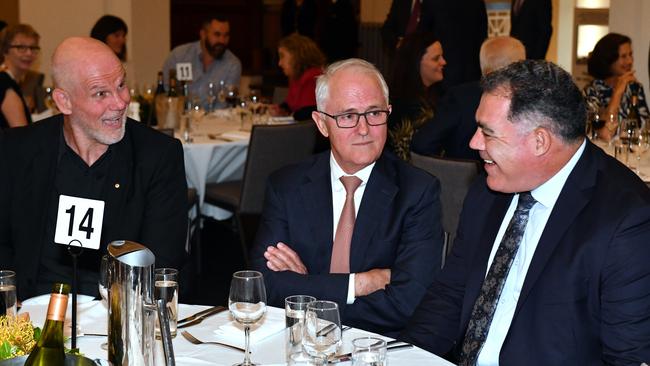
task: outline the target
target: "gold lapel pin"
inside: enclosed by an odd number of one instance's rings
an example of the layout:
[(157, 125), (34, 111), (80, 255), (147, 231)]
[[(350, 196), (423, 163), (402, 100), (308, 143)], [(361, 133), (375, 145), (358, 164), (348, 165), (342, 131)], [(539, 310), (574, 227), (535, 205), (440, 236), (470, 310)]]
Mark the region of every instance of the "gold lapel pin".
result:
[(120, 184), (119, 183), (115, 183), (114, 185), (115, 189), (119, 189), (120, 188)]

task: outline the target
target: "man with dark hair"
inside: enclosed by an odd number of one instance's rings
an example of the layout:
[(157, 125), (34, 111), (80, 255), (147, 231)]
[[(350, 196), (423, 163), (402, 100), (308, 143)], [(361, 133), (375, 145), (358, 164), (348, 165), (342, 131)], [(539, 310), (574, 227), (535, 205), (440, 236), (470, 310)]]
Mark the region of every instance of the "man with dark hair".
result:
[(444, 268), (415, 312), (401, 338), (464, 365), (588, 365), (605, 364), (638, 365), (650, 359), (650, 267), (647, 263), (650, 253), (650, 191), (634, 173), (584, 138), (585, 101), (570, 75), (551, 62), (527, 60), (490, 73), (483, 80), (483, 94), (476, 115), (478, 128), (470, 143), (484, 161), (487, 176), (477, 181), (466, 197), (455, 242)]
[[(192, 70), (192, 80), (189, 84), (189, 94), (200, 97), (202, 105), (207, 108), (209, 87), (210, 82), (217, 85), (222, 81), (227, 85), (239, 86), (242, 68), (240, 60), (228, 49), (230, 37), (230, 24), (227, 19), (220, 17), (212, 17), (202, 23), (199, 33), (200, 39), (194, 42), (183, 44), (173, 49), (163, 65), (163, 71), (166, 84), (169, 79), (169, 70), (176, 70), (177, 63), (190, 63)], [(224, 103), (217, 102), (219, 107), (225, 107)]]
[(88, 37), (73, 37), (65, 40), (56, 48), (52, 57), (52, 76), (55, 86), (52, 96), (61, 113), (27, 127), (8, 130), (0, 142), (0, 268), (15, 270), (18, 278), (18, 295), (20, 299), (50, 292), (52, 283), (72, 281), (72, 264), (66, 245), (70, 236), (77, 230), (87, 240), (95, 239), (100, 250), (85, 250), (78, 264), (79, 292), (96, 296), (100, 257), (109, 242), (116, 240), (132, 240), (147, 246), (156, 255), (156, 266), (181, 268), (184, 263), (187, 226), (187, 193), (182, 146), (178, 141), (125, 117), (130, 98), (123, 65), (106, 44)]

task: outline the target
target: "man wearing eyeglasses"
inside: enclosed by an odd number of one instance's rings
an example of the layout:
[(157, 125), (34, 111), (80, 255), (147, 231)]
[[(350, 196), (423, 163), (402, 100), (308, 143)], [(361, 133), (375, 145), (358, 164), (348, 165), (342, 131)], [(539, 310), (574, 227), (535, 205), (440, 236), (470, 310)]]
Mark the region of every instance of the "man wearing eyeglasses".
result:
[(315, 156), (308, 161), (278, 171), (270, 177), (261, 223), (252, 253), (253, 267), (265, 274), (269, 305), (284, 306), (284, 298), (289, 295), (308, 294), (322, 300), (333, 300), (339, 304), (342, 323), (386, 335), (394, 335), (402, 329), (441, 265), (443, 236), (439, 197), (440, 183), (433, 177), (383, 152), (387, 134), (386, 122), (391, 108), (388, 102), (388, 89), (382, 76), (373, 65), (357, 58), (333, 63), (317, 81), (316, 94), (318, 110), (311, 115), (321, 133), (330, 140), (331, 150)]

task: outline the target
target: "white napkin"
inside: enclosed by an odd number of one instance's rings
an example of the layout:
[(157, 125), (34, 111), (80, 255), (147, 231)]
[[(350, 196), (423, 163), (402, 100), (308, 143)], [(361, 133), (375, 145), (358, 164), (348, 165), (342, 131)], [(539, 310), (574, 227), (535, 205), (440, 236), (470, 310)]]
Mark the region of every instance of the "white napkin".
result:
[(275, 116), (271, 118), (271, 120), (270, 124), (283, 124), (292, 123), (296, 122), (292, 116)]
[[(250, 341), (253, 346), (263, 340), (281, 332), (285, 329), (285, 313), (284, 309), (275, 308), (271, 307), (267, 307), (267, 311), (262, 320), (252, 326), (250, 332)], [(244, 334), (244, 326), (233, 320), (213, 330), (216, 335), (216, 340), (232, 345), (244, 348), (245, 343)]]
[(250, 139), (250, 132), (237, 130), (233, 130), (235, 131), (227, 131), (220, 135), (220, 137), (233, 140), (246, 140)]

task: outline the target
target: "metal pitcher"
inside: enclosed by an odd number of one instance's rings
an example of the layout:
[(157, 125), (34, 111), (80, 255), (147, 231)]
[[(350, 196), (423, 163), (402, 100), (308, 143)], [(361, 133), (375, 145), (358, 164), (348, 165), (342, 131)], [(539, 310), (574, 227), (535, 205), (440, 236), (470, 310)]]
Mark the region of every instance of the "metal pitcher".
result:
[(108, 311), (109, 315), (108, 338), (108, 359), (112, 365), (147, 366), (153, 366), (155, 349), (154, 328), (156, 310), (159, 314), (161, 331), (166, 366), (174, 366), (174, 359), (166, 305), (158, 306), (154, 299), (153, 293), (154, 287), (153, 277), (155, 257), (151, 251), (143, 245), (130, 241), (114, 241), (108, 245)]

